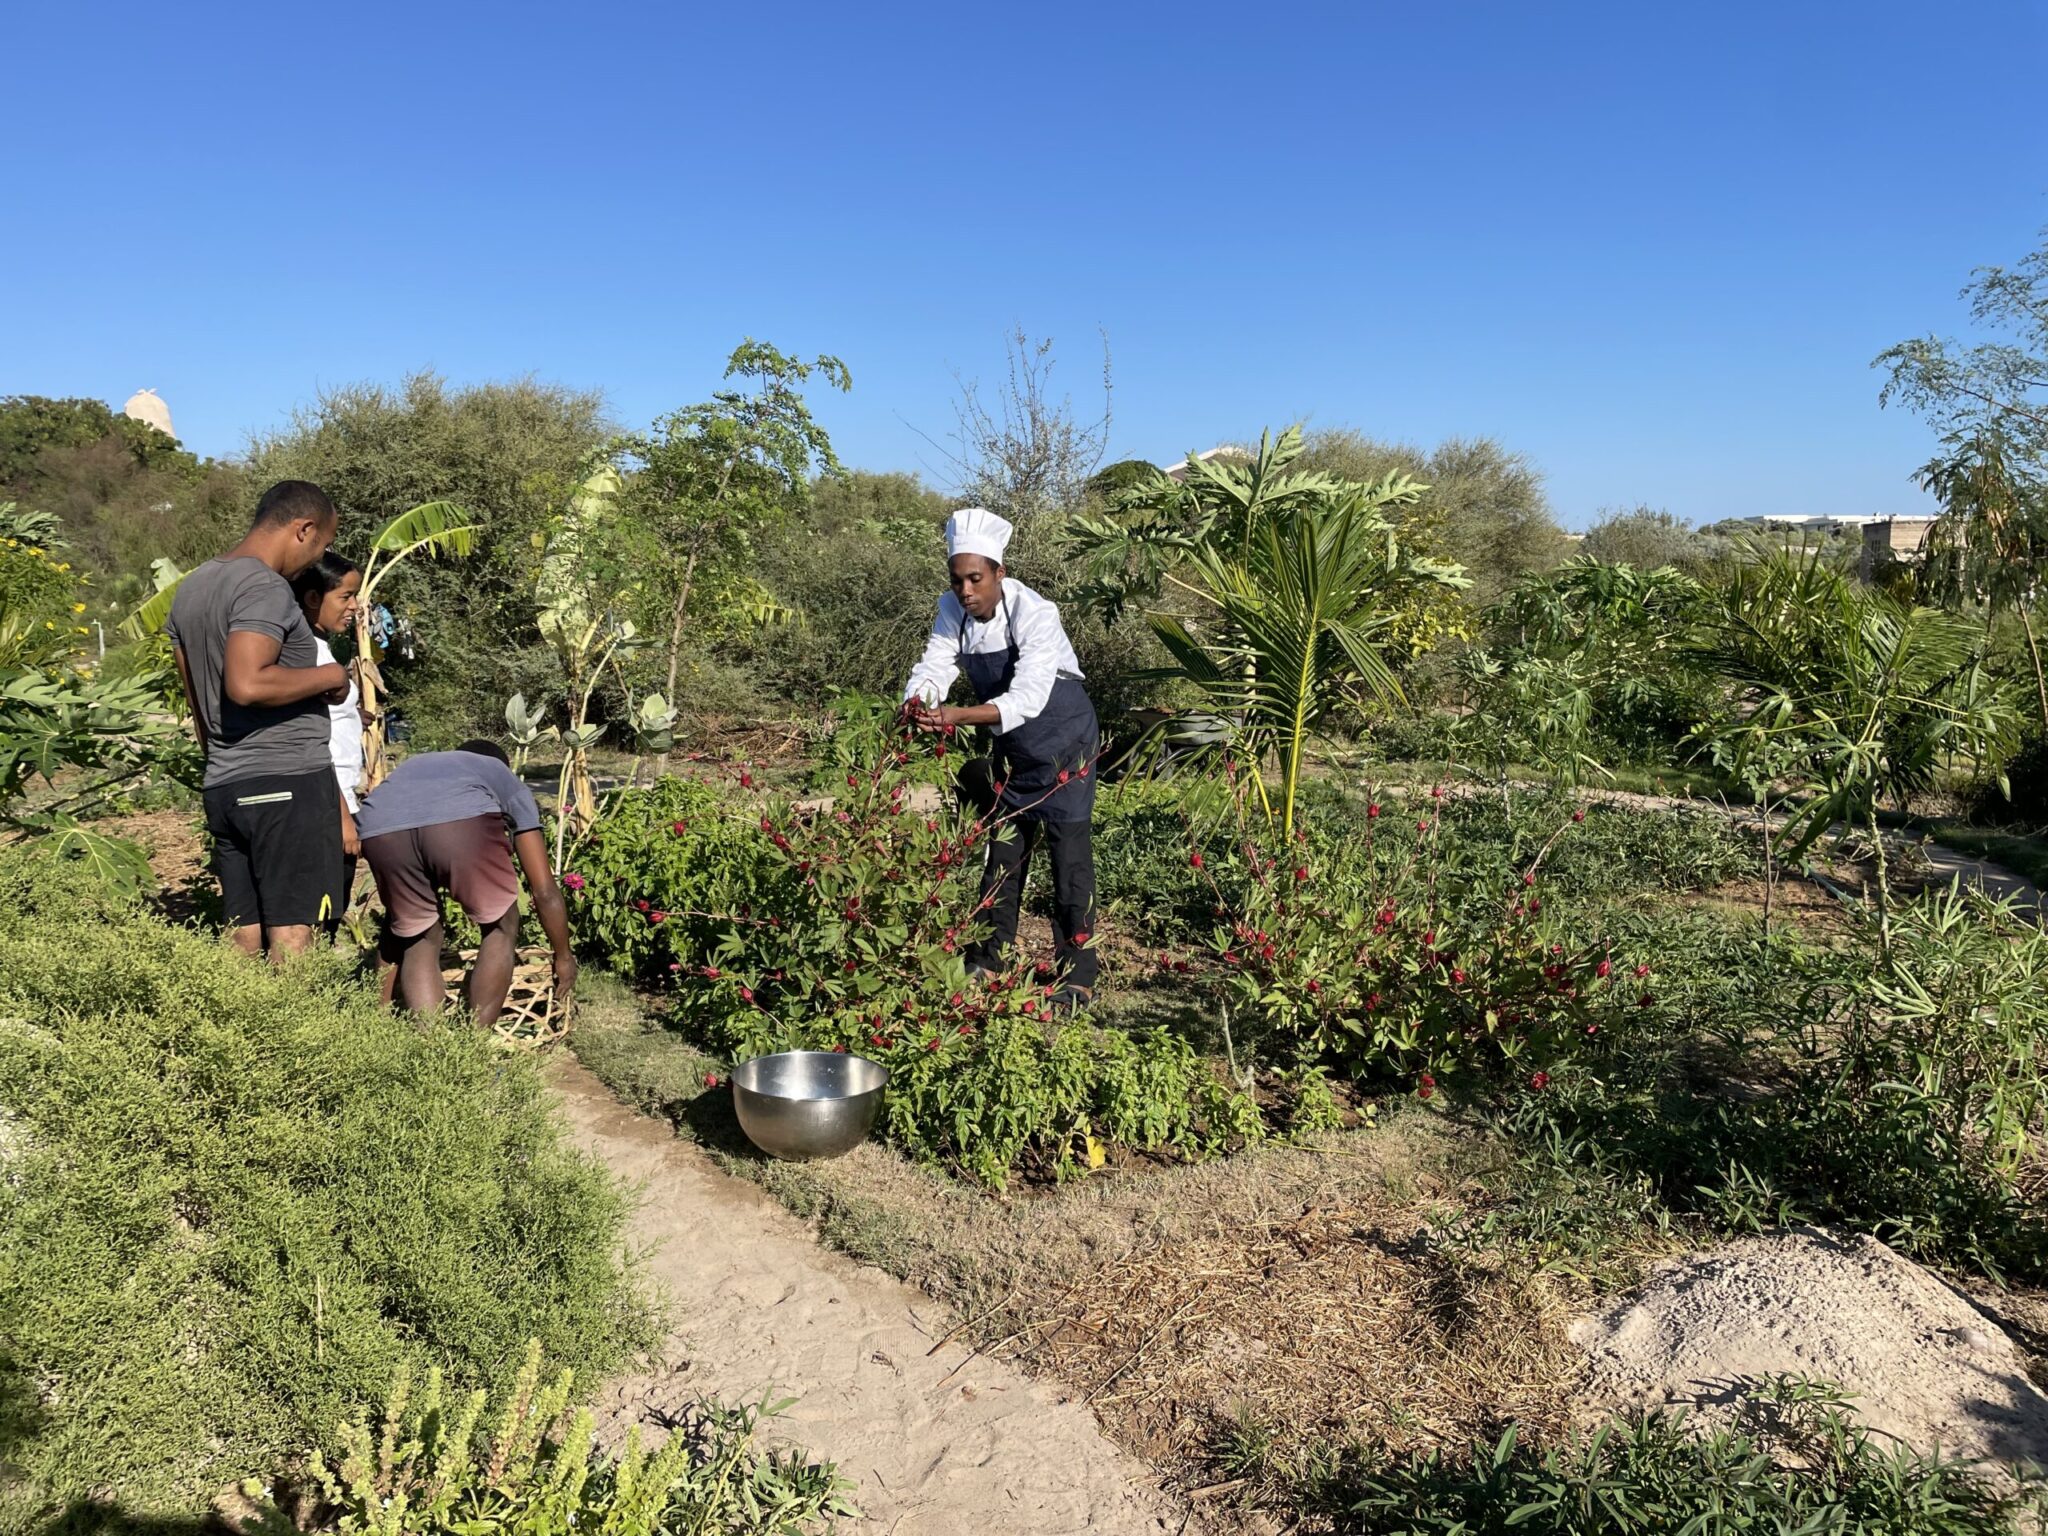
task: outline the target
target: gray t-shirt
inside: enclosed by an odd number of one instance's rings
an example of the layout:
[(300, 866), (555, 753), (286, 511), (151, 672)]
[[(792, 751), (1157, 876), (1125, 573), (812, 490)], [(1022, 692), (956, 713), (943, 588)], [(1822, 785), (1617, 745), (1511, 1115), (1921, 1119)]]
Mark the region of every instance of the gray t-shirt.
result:
[(407, 759), (362, 800), (357, 818), (359, 837), (366, 839), (384, 834), (499, 814), (513, 834), (538, 829), (542, 820), (532, 791), (504, 763), (483, 754), (451, 751), (421, 754)]
[(308, 774), (331, 769), (327, 705), (319, 694), (290, 705), (254, 707), (234, 703), (224, 691), (224, 664), (229, 633), (253, 631), (280, 641), (279, 664), (291, 668), (317, 665), (315, 636), (285, 579), (260, 560), (247, 556), (208, 561), (186, 576), (178, 587), (166, 628), (172, 640), (183, 651), (207, 744), (206, 787), (263, 776)]

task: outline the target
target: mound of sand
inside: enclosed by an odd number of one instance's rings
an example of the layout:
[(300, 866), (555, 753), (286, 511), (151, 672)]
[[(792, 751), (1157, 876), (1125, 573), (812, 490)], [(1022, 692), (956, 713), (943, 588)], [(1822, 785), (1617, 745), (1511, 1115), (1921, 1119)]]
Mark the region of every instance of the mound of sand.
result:
[(2008, 1335), (1948, 1284), (1874, 1239), (1798, 1229), (1747, 1239), (1661, 1267), (1644, 1285), (1574, 1325), (1570, 1335), (1591, 1357), (1587, 1407), (1601, 1411), (1683, 1404), (1704, 1427), (1736, 1421), (1759, 1378), (1787, 1373), (1835, 1382), (1853, 1397), (1853, 1408), (1871, 1428), (1922, 1450), (2007, 1463), (2029, 1460), (2048, 1465), (2048, 1399), (2029, 1377), (2025, 1357)]

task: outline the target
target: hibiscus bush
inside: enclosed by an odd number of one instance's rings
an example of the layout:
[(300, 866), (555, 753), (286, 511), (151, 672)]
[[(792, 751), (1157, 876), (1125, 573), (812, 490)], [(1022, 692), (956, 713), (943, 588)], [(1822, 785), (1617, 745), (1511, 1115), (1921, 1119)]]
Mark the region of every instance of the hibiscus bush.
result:
[(1196, 1158), (1263, 1133), (1250, 1097), (1227, 1085), (1187, 1042), (1163, 1031), (1126, 1032), (1051, 1013), (1056, 981), (1044, 960), (970, 981), (964, 953), (986, 930), (979, 876), (989, 839), (1018, 835), (1008, 815), (980, 822), (953, 804), (914, 812), (911, 791), (958, 765), (959, 741), (891, 731), (870, 737), (869, 757), (839, 764), (830, 803), (769, 796), (742, 772), (728, 791), (673, 781), (620, 796), (565, 876), (580, 941), (618, 967), (674, 986), (679, 1023), (735, 1061), (790, 1048), (853, 1050), (891, 1069), (884, 1134), (912, 1155), (1000, 1186), (1016, 1171), (1053, 1178), (1101, 1164), (1114, 1146)]
[(666, 777), (649, 788), (624, 790), (611, 801), (590, 837), (576, 849), (561, 877), (578, 946), (622, 972), (643, 980), (665, 979), (685, 966), (697, 966), (726, 933), (723, 914), (744, 907), (765, 871), (764, 851), (746, 819), (711, 785)]
[[(1627, 1007), (1648, 1001), (1649, 967), (1616, 954), (1611, 943), (1546, 897), (1545, 862), (1584, 821), (1584, 811), (1568, 811), (1551, 833), (1504, 870), (1489, 859), (1476, 871), (1461, 867), (1446, 842), (1439, 791), (1415, 814), (1368, 802), (1353, 833), (1315, 838), (1305, 828), (1283, 846), (1244, 831), (1220, 856), (1198, 838), (1184, 862), (1209, 880), (1215, 926), (1207, 945), (1235, 1014), (1255, 1021), (1269, 1048), (1309, 1064), (1340, 1064), (1362, 1077), (1394, 1075), (1409, 1080), (1424, 1099), (1434, 1096), (1440, 1077), (1462, 1076), (1474, 1087), (1514, 1077), (1541, 1091), (1558, 1067)], [(1241, 817), (1241, 827), (1264, 829), (1263, 818)]]

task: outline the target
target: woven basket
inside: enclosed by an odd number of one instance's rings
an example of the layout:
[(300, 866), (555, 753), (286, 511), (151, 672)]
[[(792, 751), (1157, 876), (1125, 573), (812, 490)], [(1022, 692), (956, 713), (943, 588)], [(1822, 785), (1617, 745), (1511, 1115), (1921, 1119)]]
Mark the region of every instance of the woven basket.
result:
[[(527, 1049), (548, 1047), (567, 1035), (570, 1022), (568, 1005), (557, 1007), (553, 989), (552, 955), (547, 949), (531, 948), (519, 952), (504, 1007), (492, 1028), (496, 1036), (509, 1045)], [(476, 950), (464, 950), (455, 965), (444, 963), (443, 980), (451, 987), (449, 1007), (460, 1007), (459, 986), (476, 958)]]

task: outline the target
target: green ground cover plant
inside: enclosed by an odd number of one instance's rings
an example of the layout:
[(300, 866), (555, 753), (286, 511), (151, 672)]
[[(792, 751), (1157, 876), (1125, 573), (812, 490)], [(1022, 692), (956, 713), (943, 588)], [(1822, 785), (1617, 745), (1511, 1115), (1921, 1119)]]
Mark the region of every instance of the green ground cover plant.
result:
[(1980, 1478), (1971, 1464), (1898, 1447), (1860, 1425), (1846, 1402), (1825, 1384), (1780, 1377), (1765, 1396), (1771, 1422), (1696, 1433), (1676, 1415), (1620, 1420), (1548, 1447), (1530, 1443), (1511, 1426), (1494, 1441), (1399, 1461), (1364, 1447), (1332, 1447), (1277, 1469), (1270, 1466), (1259, 1436), (1240, 1433), (1226, 1449), (1226, 1464), (1280, 1485), (1287, 1505), (1321, 1514), (1344, 1536), (1494, 1536), (1511, 1531), (1540, 1531), (1558, 1536), (1733, 1536), (1762, 1532), (1825, 1536), (2016, 1536), (2041, 1531), (2043, 1503), (2037, 1483), (2005, 1491)]
[(494, 1406), (482, 1387), (462, 1396), (449, 1393), (438, 1369), (416, 1387), (410, 1367), (400, 1365), (380, 1416), (351, 1419), (338, 1429), (338, 1460), (313, 1451), (308, 1480), (273, 1503), (274, 1491), (252, 1483), (261, 1528), (281, 1533), (313, 1526), (361, 1536), (549, 1536), (580, 1530), (627, 1536), (713, 1531), (722, 1536), (798, 1536), (857, 1513), (833, 1467), (761, 1449), (755, 1442), (757, 1428), (789, 1404), (768, 1402), (731, 1409), (700, 1400), (652, 1452), (642, 1444), (637, 1425), (615, 1454), (596, 1449), (589, 1410), (570, 1410), (575, 1374), (567, 1369), (543, 1383), (540, 1346), (535, 1342)]
[(80, 882), (56, 865), (0, 859), (0, 1429), (8, 1450), (0, 1523), (20, 1524), (78, 1505), (165, 1516), (198, 1509), (224, 1483), (275, 1468), (381, 1391), (398, 1364), (439, 1365), (464, 1386), (490, 1379), (516, 1361), (529, 1337), (583, 1371), (601, 1372), (650, 1335), (650, 1312), (619, 1266), (624, 1195), (559, 1139), (530, 1062), (500, 1054), (459, 1025), (419, 1027), (384, 1010), (333, 955), (275, 972)]
[(1597, 1170), (1626, 1186), (1646, 1180), (1667, 1207), (1735, 1232), (1805, 1220), (1843, 1223), (1918, 1256), (2033, 1281), (2048, 1273), (2048, 1223), (2028, 1193), (2039, 1176), (2047, 941), (2034, 925), (1976, 895), (1940, 890), (1895, 910), (1892, 961), (1883, 961), (1876, 917), (1865, 912), (1851, 943), (1820, 945), (1703, 913), (1615, 913), (1616, 932), (1658, 947), (1654, 1005), (1589, 1044), (1578, 1071), (1512, 1108), (1504, 1125), (1514, 1141), (1582, 1171)]

